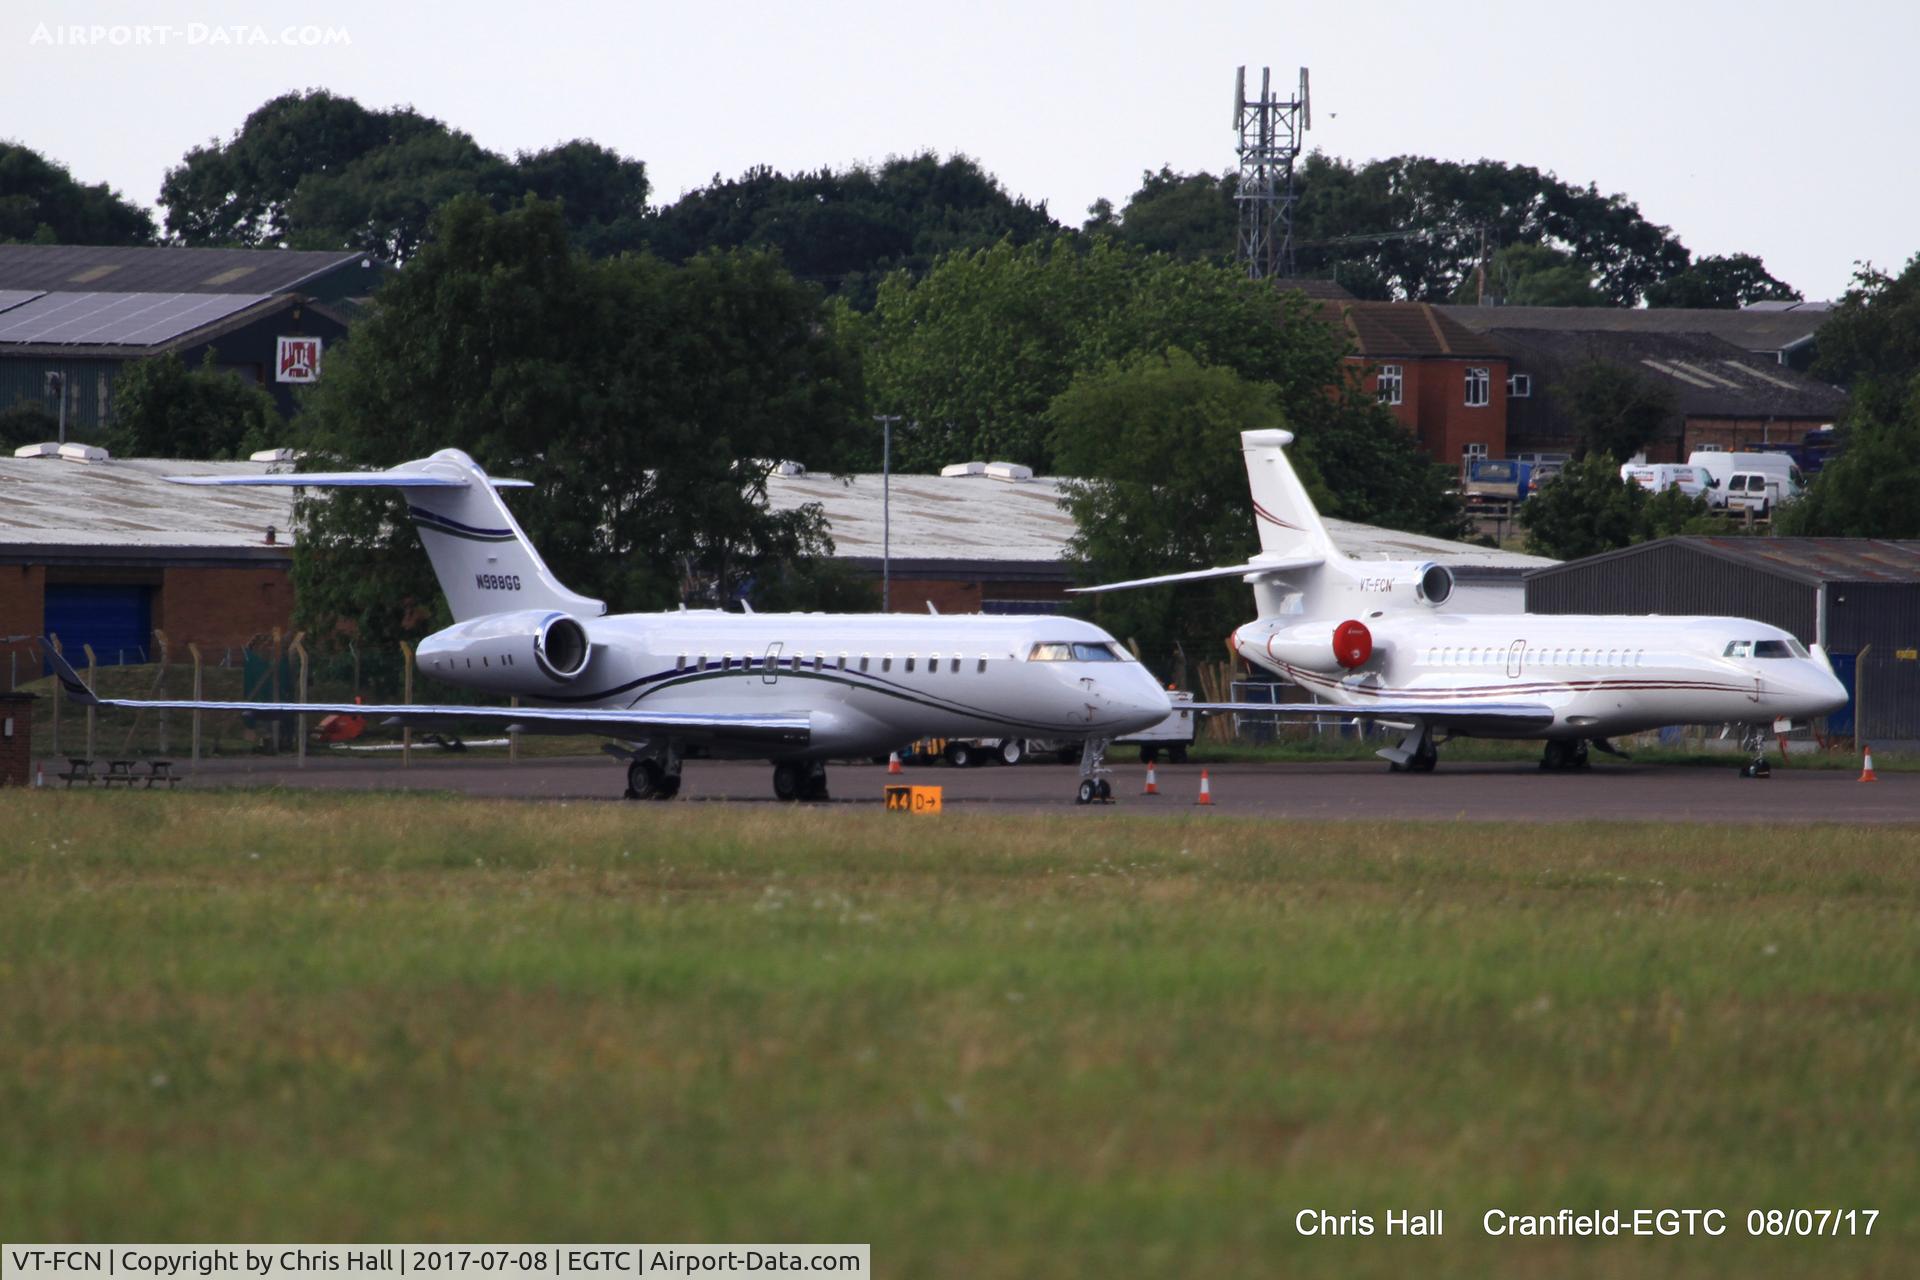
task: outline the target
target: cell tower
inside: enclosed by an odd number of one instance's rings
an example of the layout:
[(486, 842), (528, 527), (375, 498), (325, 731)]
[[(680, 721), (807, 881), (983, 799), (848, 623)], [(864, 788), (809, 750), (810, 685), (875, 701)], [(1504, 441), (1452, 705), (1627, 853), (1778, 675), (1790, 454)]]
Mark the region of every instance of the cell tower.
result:
[(1270, 68), (1262, 68), (1259, 98), (1249, 101), (1246, 91), (1246, 67), (1239, 67), (1236, 74), (1234, 121), (1238, 136), (1239, 176), (1236, 198), (1239, 208), (1238, 255), (1246, 264), (1249, 277), (1255, 280), (1295, 275), (1292, 222), (1295, 198), (1293, 169), (1304, 131), (1310, 127), (1309, 69), (1300, 68), (1297, 96), (1287, 100), (1278, 99), (1271, 90)]

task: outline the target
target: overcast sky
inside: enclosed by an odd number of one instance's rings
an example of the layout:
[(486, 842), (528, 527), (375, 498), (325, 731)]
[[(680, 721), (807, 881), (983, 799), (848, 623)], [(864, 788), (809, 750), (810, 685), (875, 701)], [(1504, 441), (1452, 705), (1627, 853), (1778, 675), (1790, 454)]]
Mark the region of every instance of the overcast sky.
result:
[(657, 201), (758, 163), (788, 170), (875, 160), (925, 149), (963, 153), (1071, 226), (1100, 195), (1122, 204), (1146, 168), (1223, 171), (1234, 164), (1231, 104), (1234, 67), (1271, 65), (1281, 86), (1311, 67), (1314, 117), (1307, 144), (1353, 161), (1404, 153), (1531, 164), (1633, 199), (1650, 220), (1670, 226), (1696, 255), (1750, 251), (1810, 298), (1838, 296), (1858, 259), (1895, 269), (1920, 248), (1920, 180), (1913, 156), (1920, 105), (1912, 71), (1920, 44), (1920, 6), (1903, 3), (1396, 3), (1045, 4), (689, 3), (469, 3), (434, 7), (349, 0), (311, 5), (15, 1), (0, 18), (0, 136), (10, 136), (145, 204), (189, 146), (229, 134), (265, 99), (292, 89), (324, 87), (373, 107), (409, 103), (506, 154), (584, 136), (646, 161)]

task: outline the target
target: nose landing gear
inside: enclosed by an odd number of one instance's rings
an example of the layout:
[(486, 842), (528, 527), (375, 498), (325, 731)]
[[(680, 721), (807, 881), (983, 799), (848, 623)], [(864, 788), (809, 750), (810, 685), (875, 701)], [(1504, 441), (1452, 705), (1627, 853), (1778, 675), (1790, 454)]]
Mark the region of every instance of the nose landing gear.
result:
[(1762, 725), (1746, 725), (1743, 732), (1742, 746), (1750, 755), (1750, 760), (1741, 768), (1739, 776), (1743, 778), (1766, 778), (1771, 776), (1770, 764), (1764, 753), (1766, 733)]
[(1110, 803), (1112, 795), (1111, 784), (1106, 776), (1110, 771), (1103, 763), (1103, 757), (1110, 740), (1105, 738), (1089, 738), (1084, 742), (1081, 753), (1080, 780), (1076, 796), (1076, 804)]

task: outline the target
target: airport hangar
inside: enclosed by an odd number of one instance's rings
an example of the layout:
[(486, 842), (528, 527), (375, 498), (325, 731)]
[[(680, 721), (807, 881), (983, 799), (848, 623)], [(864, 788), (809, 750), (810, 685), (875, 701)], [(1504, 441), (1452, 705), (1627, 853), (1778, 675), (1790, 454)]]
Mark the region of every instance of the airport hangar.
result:
[[(1540, 569), (1525, 577), (1527, 613), (1665, 614), (1745, 617), (1782, 627), (1807, 644), (1822, 643), (1853, 702), (1827, 720), (1828, 734), (1887, 742), (1920, 740), (1920, 540), (1688, 536), (1667, 538)], [(1863, 692), (1865, 715), (1855, 721)]]
[[(238, 646), (291, 625), (292, 490), (185, 487), (164, 483), (163, 475), (189, 473), (260, 473), (287, 460), (228, 462), (116, 459), (70, 445), (67, 454), (0, 458), (0, 653), (0, 670), (27, 679), (41, 672), (31, 639), (54, 632), (70, 654), (91, 643), (101, 664), (145, 660), (155, 628), (165, 631), (177, 657), (190, 641), (207, 650)], [(899, 611), (1015, 613), (1052, 613), (1066, 609), (1073, 580), (1064, 557), (1074, 522), (1059, 506), (1060, 480), (1032, 477), (1022, 468), (968, 464), (945, 476), (896, 475), (891, 478), (892, 607)], [(1524, 574), (1549, 560), (1330, 519), (1329, 530), (1343, 550), (1364, 559), (1431, 559), (1450, 565), (1458, 584), (1450, 610), (1520, 612), (1524, 599)], [(883, 524), (882, 476), (808, 474), (788, 463), (768, 477), (769, 503), (781, 511), (816, 502), (824, 509), (839, 557), (877, 582), (882, 578)]]

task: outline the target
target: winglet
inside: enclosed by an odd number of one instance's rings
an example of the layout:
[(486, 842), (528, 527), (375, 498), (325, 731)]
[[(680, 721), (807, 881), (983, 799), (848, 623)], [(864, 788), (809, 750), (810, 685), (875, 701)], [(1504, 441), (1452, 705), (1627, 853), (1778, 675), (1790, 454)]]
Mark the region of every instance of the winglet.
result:
[(93, 691), (83, 682), (75, 669), (54, 647), (49, 638), (42, 641), (45, 651), (54, 667), (56, 675), (71, 697), (81, 705), (97, 705), (99, 700)]

